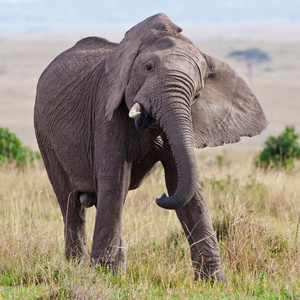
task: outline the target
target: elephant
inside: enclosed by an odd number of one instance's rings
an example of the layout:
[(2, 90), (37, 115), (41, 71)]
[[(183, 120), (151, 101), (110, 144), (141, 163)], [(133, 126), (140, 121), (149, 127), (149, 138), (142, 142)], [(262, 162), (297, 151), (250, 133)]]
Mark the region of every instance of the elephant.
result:
[[(212, 147), (239, 141), (241, 136), (255, 136), (266, 128), (268, 123), (262, 108), (257, 99), (247, 84), (228, 64), (201, 52), (196, 45), (181, 33), (182, 29), (176, 25), (162, 12), (146, 19), (130, 29), (118, 44), (99, 37), (87, 37), (77, 42), (74, 46), (57, 56), (44, 71), (38, 81), (34, 111), (34, 124), (37, 141), (49, 179), (52, 185), (60, 207), (64, 223), (65, 253), (67, 259), (89, 257), (91, 264), (98, 264), (107, 267), (114, 273), (126, 268), (125, 245), (121, 221), (124, 202), (129, 190), (138, 188), (161, 162), (164, 169), (167, 192), (155, 200), (161, 208), (175, 210), (189, 243), (192, 263), (196, 278), (220, 281), (226, 280), (220, 257), (220, 251), (199, 180), (196, 158), (194, 148)], [(96, 206), (95, 226), (90, 254), (86, 243), (85, 228), (86, 208)]]

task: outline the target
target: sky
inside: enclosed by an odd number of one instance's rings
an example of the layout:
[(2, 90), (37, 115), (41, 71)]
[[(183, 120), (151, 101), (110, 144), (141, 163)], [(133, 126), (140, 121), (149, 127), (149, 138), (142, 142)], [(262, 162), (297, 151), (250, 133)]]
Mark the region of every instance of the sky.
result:
[(287, 25), (300, 24), (300, 0), (253, 0), (249, 1), (235, 0), (143, 0), (127, 0), (123, 1), (119, 0), (0, 0), (0, 33), (12, 34), (15, 33), (66, 30), (81, 30), (104, 27), (111, 28), (123, 26), (124, 27), (129, 27), (134, 25), (148, 17), (159, 12), (165, 12), (171, 19), (171, 20), (180, 26), (197, 26), (201, 25), (212, 26), (228, 25), (232, 26), (249, 25)]

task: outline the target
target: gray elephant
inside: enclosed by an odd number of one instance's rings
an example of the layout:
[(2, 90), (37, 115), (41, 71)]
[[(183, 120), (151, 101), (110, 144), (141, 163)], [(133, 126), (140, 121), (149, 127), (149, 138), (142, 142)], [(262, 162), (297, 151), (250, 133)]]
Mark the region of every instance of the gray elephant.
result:
[(108, 266), (114, 272), (126, 265), (125, 247), (121, 222), (123, 206), (128, 190), (138, 188), (147, 176), (151, 174), (160, 161), (163, 165), (168, 193), (155, 200), (163, 208), (175, 210), (190, 245), (191, 255), (196, 277), (225, 280), (218, 245), (199, 181), (194, 147), (216, 146), (239, 141), (241, 136), (252, 136), (258, 134), (268, 126), (265, 116), (255, 96), (242, 78), (229, 65), (203, 53), (188, 39), (180, 33), (182, 29), (177, 26), (164, 14), (156, 14), (130, 29), (120, 43), (113, 43), (98, 37), (85, 38), (61, 54), (45, 69), (38, 82), (34, 116), (36, 136), (48, 175), (58, 200), (63, 218), (67, 258), (79, 257), (86, 254), (85, 219), (86, 208), (95, 205), (97, 210), (92, 248), (90, 258), (92, 262)]

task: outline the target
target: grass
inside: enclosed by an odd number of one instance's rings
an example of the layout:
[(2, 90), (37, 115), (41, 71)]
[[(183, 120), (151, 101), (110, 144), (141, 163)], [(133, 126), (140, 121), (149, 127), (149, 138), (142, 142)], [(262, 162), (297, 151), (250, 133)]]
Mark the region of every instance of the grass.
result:
[[(194, 282), (188, 246), (174, 212), (163, 210), (156, 206), (154, 199), (165, 191), (163, 172), (160, 168), (138, 190), (130, 192), (126, 201), (123, 218), (123, 224), (127, 246), (127, 272), (114, 277), (105, 271), (89, 267), (89, 261), (65, 262), (64, 255), (63, 224), (59, 208), (43, 167), (21, 171), (11, 167), (0, 167), (0, 299), (295, 299), (300, 299), (300, 224), (300, 178), (299, 166), (294, 172), (274, 171), (260, 171), (253, 167), (253, 158), (258, 152), (236, 148), (222, 148), (204, 149), (198, 152), (200, 178), (220, 244), (222, 260), (229, 282), (212, 286), (205, 282)], [(220, 40), (214, 42), (204, 41), (197, 43), (202, 51), (227, 62), (247, 80), (246, 65), (226, 57), (230, 51), (257, 47), (271, 55), (271, 62), (255, 66), (254, 79), (251, 87), (260, 100), (270, 124), (267, 130), (254, 139), (244, 139), (239, 147), (262, 145), (267, 136), (279, 134), (286, 125), (294, 124), (299, 132), (300, 92), (298, 79), (300, 67), (299, 42), (224, 41)], [(57, 54), (75, 43), (71, 41), (8, 41), (2, 40), (0, 50), (2, 60), (0, 64), (0, 107), (2, 114), (0, 120), (1, 127), (8, 127), (19, 136), (27, 146), (37, 147), (32, 124), (33, 107), (37, 80), (42, 71)], [(91, 247), (95, 209), (89, 208), (87, 227), (88, 242)]]
[[(156, 205), (154, 199), (166, 190), (161, 167), (137, 190), (129, 193), (124, 209), (123, 222), (127, 247), (127, 269), (126, 273), (113, 276), (105, 270), (89, 266), (89, 260), (67, 262), (64, 257), (63, 224), (59, 208), (43, 167), (21, 171), (12, 167), (2, 166), (0, 172), (1, 189), (0, 196), (0, 298), (7, 299), (300, 299), (300, 227), (299, 170), (293, 172), (275, 171), (262, 171), (254, 168), (252, 161), (255, 154), (253, 151), (234, 149), (229, 151), (221, 149), (206, 149), (198, 152), (200, 177), (219, 241), (223, 263), (229, 282), (212, 285), (201, 281), (195, 282), (191, 265), (188, 246), (178, 221), (174, 212), (161, 209)], [(89, 247), (91, 246), (95, 209), (90, 207), (87, 218), (87, 231)]]

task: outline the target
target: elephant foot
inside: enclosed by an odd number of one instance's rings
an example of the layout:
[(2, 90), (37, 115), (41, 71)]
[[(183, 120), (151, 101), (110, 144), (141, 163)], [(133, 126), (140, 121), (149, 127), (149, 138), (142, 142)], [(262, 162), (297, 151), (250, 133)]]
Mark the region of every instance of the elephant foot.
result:
[(105, 270), (109, 271), (110, 272), (114, 275), (115, 275), (126, 270), (126, 263), (125, 261), (121, 262), (114, 261), (104, 257), (96, 259), (91, 258), (91, 266), (99, 266)]
[(77, 242), (67, 243), (65, 253), (67, 261), (68, 260), (81, 260), (81, 258), (87, 258), (89, 257), (88, 250), (86, 243), (79, 240), (75, 241)]
[(126, 254), (124, 245), (123, 241), (120, 241), (120, 246), (118, 247), (115, 246), (111, 246), (109, 251), (105, 250), (101, 250), (97, 254), (92, 252), (91, 257), (91, 265), (100, 265), (100, 266), (108, 269), (114, 275), (120, 272), (122, 272), (126, 270)]
[(114, 260), (109, 257), (105, 256), (100, 256), (102, 257), (94, 258), (91, 257), (91, 265), (98, 266), (100, 265), (103, 269), (108, 270), (114, 275), (115, 275), (120, 272), (124, 272), (126, 269), (126, 259), (124, 258), (121, 260)]
[(195, 265), (194, 263), (195, 275), (195, 280), (199, 280), (199, 279), (212, 281), (210, 282), (212, 283), (219, 282), (223, 282), (227, 281), (227, 279), (223, 269), (222, 266), (217, 267), (213, 267), (199, 266), (199, 264), (197, 262)]

